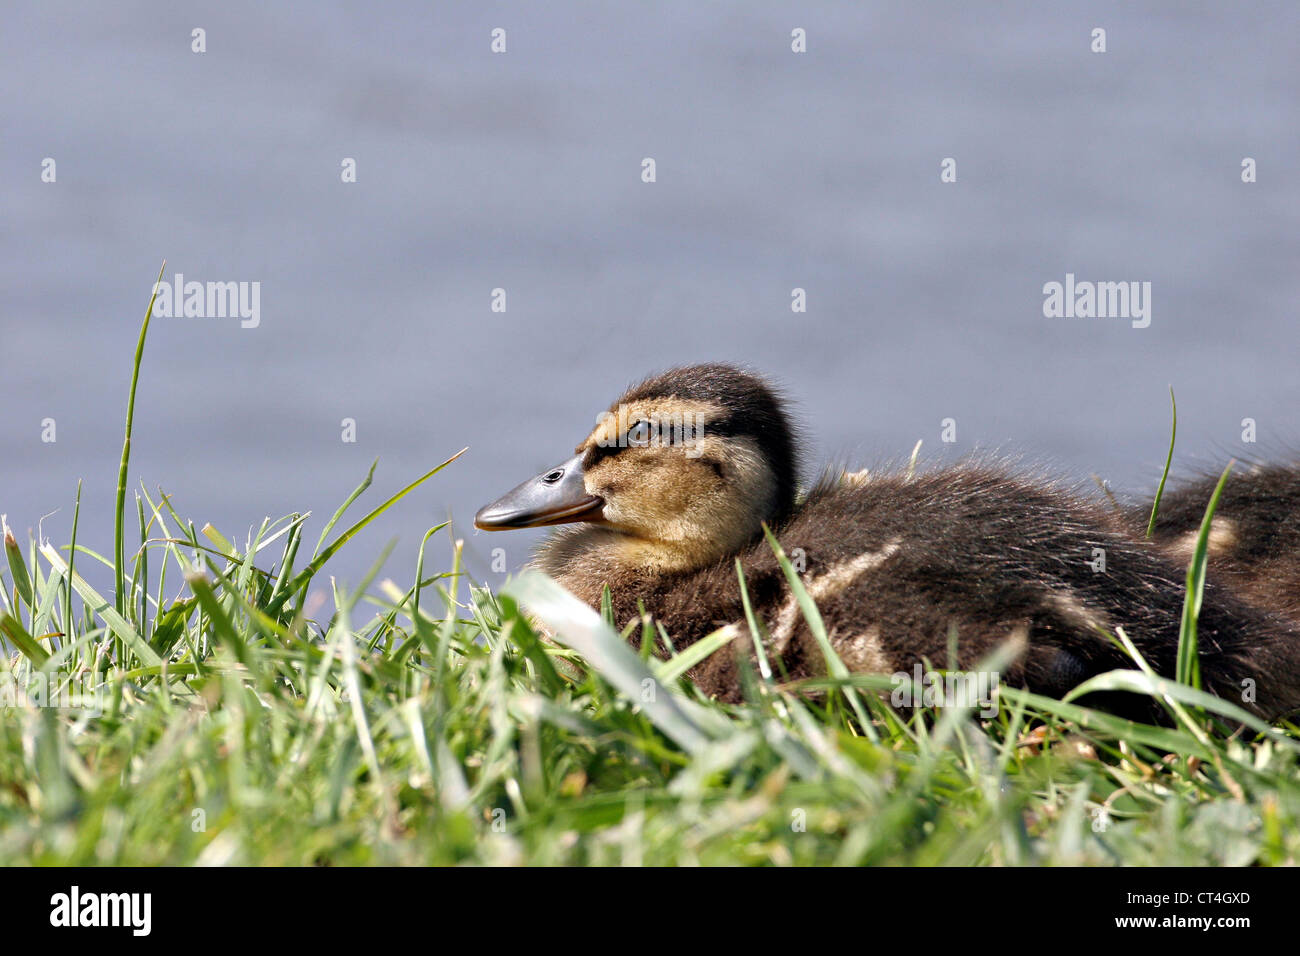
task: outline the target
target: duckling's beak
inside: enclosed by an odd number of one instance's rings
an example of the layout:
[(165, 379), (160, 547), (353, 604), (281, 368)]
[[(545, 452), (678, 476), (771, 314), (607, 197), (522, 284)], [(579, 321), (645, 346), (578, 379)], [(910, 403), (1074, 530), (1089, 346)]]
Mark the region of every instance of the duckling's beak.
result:
[(486, 530), (516, 529), (585, 521), (600, 521), (604, 500), (588, 493), (585, 488), (581, 454), (568, 461), (524, 482), (478, 512), (475, 518), (476, 527)]

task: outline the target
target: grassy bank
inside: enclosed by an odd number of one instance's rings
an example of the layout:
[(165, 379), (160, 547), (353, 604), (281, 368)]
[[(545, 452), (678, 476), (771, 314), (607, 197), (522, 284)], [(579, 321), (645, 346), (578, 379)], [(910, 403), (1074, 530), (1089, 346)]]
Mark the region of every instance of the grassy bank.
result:
[[(1154, 694), (1167, 706), (1172, 726), (1146, 726), (1004, 687), (990, 715), (955, 706), (930, 708), (903, 721), (872, 692), (893, 687), (887, 678), (840, 675), (803, 687), (782, 683), (778, 661), (746, 667), (746, 703), (730, 707), (702, 698), (682, 676), (704, 653), (732, 653), (733, 633), (722, 631), (665, 662), (641, 657), (601, 618), (540, 577), (524, 575), (495, 595), (467, 580), (446, 527), (430, 528), (408, 585), (370, 577), (347, 589), (329, 577), (329, 560), (357, 531), (450, 461), (367, 510), (370, 475), (312, 543), (298, 514), (259, 528), (238, 546), (214, 527), (197, 527), (143, 490), (126, 506), (129, 416), (114, 554), (102, 557), (73, 539), (62, 546), (7, 538), (0, 602), (0, 862), (93, 864), (639, 863), (772, 864), (1295, 864), (1300, 856), (1300, 776), (1294, 732), (1251, 724), (1230, 737), (1214, 730), (1245, 715), (1195, 690), (1195, 641), (1186, 644), (1177, 685), (1135, 669), (1095, 683)], [(106, 566), (114, 593), (97, 593), (82, 572)], [(566, 644), (542, 638), (535, 622), (545, 622)]]

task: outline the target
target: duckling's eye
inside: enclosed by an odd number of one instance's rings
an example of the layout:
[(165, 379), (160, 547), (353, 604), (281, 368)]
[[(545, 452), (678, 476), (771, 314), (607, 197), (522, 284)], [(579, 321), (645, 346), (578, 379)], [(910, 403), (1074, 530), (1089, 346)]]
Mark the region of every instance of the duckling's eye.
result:
[(641, 420), (634, 424), (627, 432), (627, 440), (630, 445), (637, 446), (645, 446), (650, 443), (651, 435), (651, 426), (649, 422), (645, 420)]

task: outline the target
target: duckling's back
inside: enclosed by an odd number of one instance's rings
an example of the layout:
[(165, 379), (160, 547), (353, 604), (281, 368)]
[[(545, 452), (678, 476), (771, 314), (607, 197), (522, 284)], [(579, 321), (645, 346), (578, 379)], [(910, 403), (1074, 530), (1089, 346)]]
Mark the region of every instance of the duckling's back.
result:
[[(1252, 468), (1239, 466), (1230, 473), (1218, 504), (1208, 540), (1209, 576), (1250, 602), (1300, 621), (1300, 467), (1275, 464)], [(1212, 475), (1173, 488), (1162, 497), (1153, 536), (1175, 561), (1185, 564), (1192, 555), (1205, 511), (1220, 476)], [(1131, 513), (1134, 524), (1145, 528), (1151, 505), (1145, 504)]]

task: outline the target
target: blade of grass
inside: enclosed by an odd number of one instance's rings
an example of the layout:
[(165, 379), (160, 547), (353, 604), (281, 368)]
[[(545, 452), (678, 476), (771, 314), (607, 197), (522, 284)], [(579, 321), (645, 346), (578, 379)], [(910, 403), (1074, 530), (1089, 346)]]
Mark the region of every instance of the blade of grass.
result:
[(4, 548), (19, 599), (30, 609), (34, 609), (35, 605), (31, 578), (16, 540), (7, 522), (7, 516), (0, 514), (0, 528), (3, 534)]
[(377, 517), (424, 482), (461, 456), (469, 448), (465, 448), (460, 451), (415, 480), (389, 498), (344, 532), (331, 544), (315, 556), (312, 560), (270, 603), (267, 609), (268, 613), (273, 614), (277, 613), (291, 594), (302, 588), (339, 549)]
[[(56, 572), (69, 578), (77, 592), (93, 613), (102, 619), (114, 635), (120, 639), (147, 665), (160, 665), (161, 658), (140, 636), (136, 630), (87, 582), (78, 574), (70, 572), (68, 565), (51, 545), (45, 543), (41, 548), (41, 553)], [(125, 666), (125, 661), (118, 661), (119, 666)]]
[(79, 523), (82, 483), (80, 478), (77, 484), (77, 488), (72, 525), (68, 563), (69, 573), (66, 581), (64, 617), (64, 632), (70, 640), (74, 633), (73, 600), (73, 589), (71, 576), (75, 570), (76, 541)]
[(1278, 745), (1300, 753), (1300, 743), (1288, 737), (1239, 706), (1205, 691), (1155, 675), (1136, 670), (1114, 670), (1089, 678), (1066, 694), (1062, 701), (1069, 702), (1092, 692), (1123, 691), (1152, 696), (1166, 696), (1198, 708), (1227, 717), (1275, 741)]
[[(763, 528), (764, 534), (775, 555), (801, 611), (826, 661), (828, 672), (832, 677), (840, 678), (849, 676), (848, 670), (831, 644), (821, 615), (779, 542), (765, 522)], [(864, 734), (875, 743), (879, 743), (879, 737), (856, 690), (847, 686), (843, 692), (851, 707)]]
[(645, 681), (657, 682), (654, 675), (638, 656), (601, 618), (597, 612), (568, 593), (558, 584), (539, 572), (525, 571), (504, 589), (503, 593), (516, 599), (550, 627), (559, 641), (576, 650), (613, 685), (631, 700), (638, 702), (653, 723), (689, 753), (696, 754), (709, 743), (708, 737), (685, 712), (668, 689), (653, 695), (644, 695)]
[(144, 347), (158, 288), (165, 270), (166, 259), (164, 259), (152, 291), (148, 308), (139, 335), (133, 365), (128, 398), (124, 443), (120, 461), (114, 518), (115, 524), (115, 550), (114, 608), (120, 617), (124, 612), (126, 596), (123, 585), (125, 579), (124, 532), (124, 521), (126, 489), (132, 438), (135, 400)]
[(1149, 538), (1153, 535), (1159, 507), (1171, 465), (1176, 437), (1177, 417), (1176, 402), (1172, 386), (1170, 386), (1170, 393), (1172, 412), (1171, 436), (1166, 461), (1153, 503), (1150, 517), (1145, 537)]
[(372, 484), (374, 472), (378, 464), (378, 458), (372, 464), (365, 479), (354, 489), (343, 503), (334, 513), (326, 524), (323, 530), (313, 553), (313, 557), (319, 554), (322, 547), (330, 532), (348, 509)]
[(0, 615), (0, 632), (25, 656), (37, 667), (44, 665), (50, 656), (23, 627), (17, 619), (8, 614)]
[(688, 646), (680, 653), (654, 667), (657, 678), (665, 685), (672, 684), (693, 667), (731, 643), (742, 634), (738, 626), (730, 624), (717, 630)]
[(766, 629), (757, 618), (753, 610), (740, 558), (735, 561), (744, 612), (754, 645), (760, 676), (764, 682), (770, 684), (773, 679), (773, 673), (765, 649), (768, 637)]
[(1206, 575), (1208, 541), (1214, 514), (1235, 461), (1230, 461), (1221, 476), (1206, 509), (1199, 531), (1194, 552), (1187, 571), (1186, 590), (1179, 637), (1176, 676), (1177, 682), (1199, 689), (1201, 685), (1199, 663), (1197, 624), (1202, 604)]

